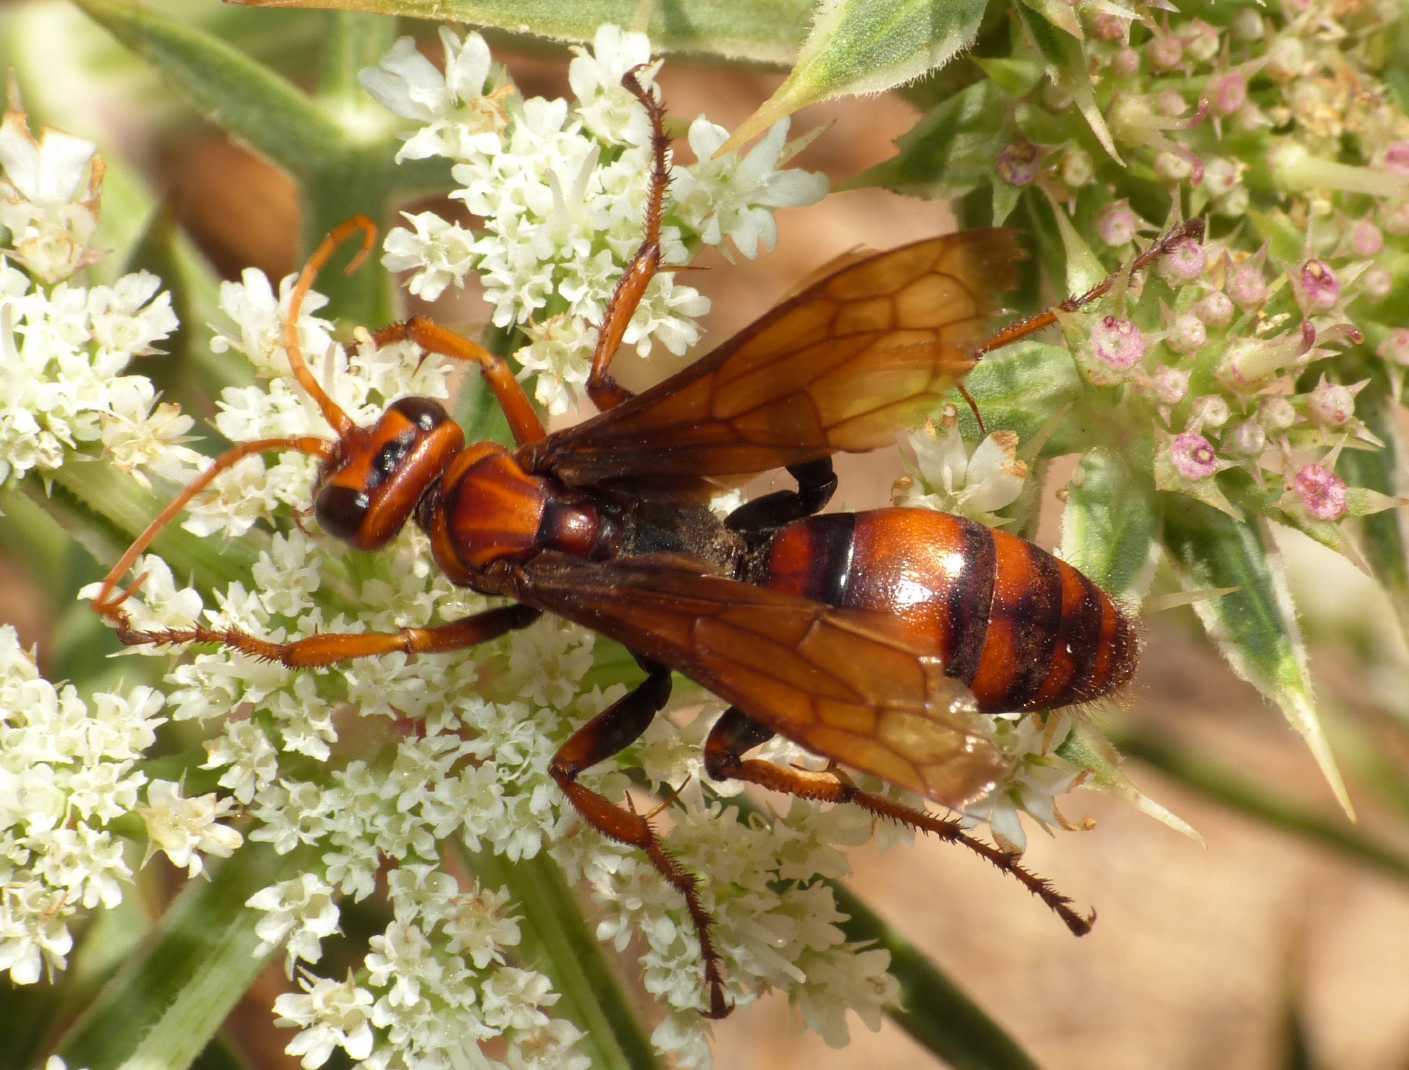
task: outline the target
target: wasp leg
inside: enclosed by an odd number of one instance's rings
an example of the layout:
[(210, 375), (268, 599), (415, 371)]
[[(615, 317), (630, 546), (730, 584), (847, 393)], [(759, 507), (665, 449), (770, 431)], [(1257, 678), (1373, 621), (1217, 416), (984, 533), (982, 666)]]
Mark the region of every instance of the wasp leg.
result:
[(428, 352), (434, 352), (450, 358), (478, 364), (499, 405), (504, 412), (517, 444), (522, 445), (540, 441), (546, 437), (546, 430), (528, 397), (505, 360), (469, 339), (424, 317), (418, 316), (384, 327), (373, 333), (372, 337), (379, 346), (406, 340), (412, 341)]
[(608, 838), (643, 850), (657, 870), (684, 898), (698, 936), (710, 1000), (709, 1017), (723, 1019), (732, 1009), (725, 1000), (719, 957), (710, 934), (711, 918), (699, 899), (696, 877), (683, 868), (663, 847), (647, 818), (617, 805), (577, 782), (578, 774), (618, 752), (637, 740), (668, 700), (672, 688), (669, 668), (637, 657), (648, 676), (641, 684), (574, 733), (554, 755), (548, 770), (584, 821)]
[(831, 458), (825, 457), (813, 461), (787, 466), (787, 470), (797, 482), (798, 490), (775, 492), (746, 503), (735, 510), (726, 518), (725, 523), (730, 530), (742, 532), (771, 530), (817, 513), (828, 503), (835, 491), (838, 483)]
[(542, 612), (519, 604), (488, 610), (437, 626), (422, 628), (406, 628), (394, 633), (324, 633), (285, 643), (269, 642), (235, 629), (194, 628), (145, 631), (132, 628), (124, 611), (115, 608), (108, 611), (116, 626), (118, 639), (126, 645), (151, 644), (160, 645), (208, 642), (230, 647), (263, 660), (280, 662), (291, 668), (317, 667), (347, 660), (400, 651), (405, 653), (444, 652), (473, 646), (530, 625)]
[(705, 769), (713, 779), (738, 779), (806, 799), (825, 802), (854, 804), (873, 814), (936, 835), (944, 841), (964, 845), (1005, 872), (1010, 874), (1050, 907), (1076, 936), (1085, 935), (1093, 925), (1094, 913), (1084, 917), (1070, 907), (1071, 900), (1054, 889), (1049, 882), (1022, 866), (1016, 857), (970, 835), (958, 820), (939, 816), (860, 789), (839, 769), (816, 772), (785, 768), (763, 760), (743, 758), (744, 752), (767, 741), (775, 733), (749, 718), (736, 707), (730, 707), (715, 725), (705, 743)]
[(661, 256), (661, 224), (665, 194), (670, 182), (670, 171), (668, 159), (669, 140), (664, 130), (664, 107), (637, 79), (638, 66), (626, 72), (621, 84), (641, 102), (651, 121), (653, 162), (645, 219), (645, 238), (612, 295), (599, 331), (586, 388), (588, 395), (599, 409), (605, 411), (632, 397), (633, 393), (616, 382), (607, 370), (648, 285), (659, 269)]

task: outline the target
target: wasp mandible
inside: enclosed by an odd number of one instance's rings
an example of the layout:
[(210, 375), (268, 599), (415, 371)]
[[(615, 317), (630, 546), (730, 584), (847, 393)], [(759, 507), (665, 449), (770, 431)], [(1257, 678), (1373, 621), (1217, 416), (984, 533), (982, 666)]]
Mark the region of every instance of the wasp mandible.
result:
[[(1080, 935), (1091, 922), (1011, 855), (971, 836), (959, 823), (860, 789), (838, 768), (812, 773), (745, 756), (777, 733), (816, 753), (957, 809), (984, 795), (1004, 776), (1006, 761), (979, 721), (985, 713), (1056, 708), (1093, 700), (1121, 686), (1135, 670), (1138, 645), (1132, 621), (1110, 597), (1079, 572), (1028, 541), (948, 514), (901, 508), (820, 515), (837, 486), (830, 456), (890, 445), (897, 430), (932, 411), (984, 354), (1031, 334), (1106, 292), (1113, 281), (985, 338), (996, 295), (1012, 288), (1021, 251), (1012, 231), (988, 228), (928, 239), (850, 261), (773, 309), (694, 364), (639, 395), (616, 383), (609, 366), (660, 259), (661, 217), (670, 175), (662, 106), (631, 71), (623, 80), (652, 120), (653, 162), (643, 241), (615, 290), (595, 344), (587, 390), (600, 414), (549, 435), (504, 359), (422, 317), (375, 332), (378, 343), (411, 340), (424, 350), (478, 365), (507, 417), (516, 446), (470, 442), (436, 401), (410, 396), (392, 403), (373, 426), (357, 426), (329, 397), (304, 363), (296, 328), (303, 301), (336, 247), (360, 230), (359, 262), (372, 248), (376, 227), (359, 216), (334, 229), (310, 258), (293, 291), (283, 330), (292, 374), (319, 407), (335, 438), (305, 436), (247, 441), (221, 456), (158, 515), (109, 572), (94, 603), (125, 644), (217, 643), (297, 668), (387, 653), (440, 653), (481, 644), (552, 612), (624, 643), (647, 674), (636, 688), (576, 731), (552, 758), (551, 775), (584, 821), (606, 836), (640, 849), (684, 899), (699, 937), (711, 1016), (728, 1014), (722, 970), (695, 878), (664, 849), (649, 819), (583, 786), (578, 775), (636, 741), (670, 697), (672, 670), (688, 676), (730, 704), (704, 743), (706, 772), (809, 799), (851, 804), (971, 848), (1023, 882)], [(279, 644), (233, 629), (138, 630), (132, 626), (119, 582), (161, 529), (221, 473), (253, 453), (289, 450), (320, 458), (313, 510), (322, 528), (362, 550), (377, 550), (412, 520), (428, 534), (436, 562), (453, 582), (515, 603), (438, 625), (389, 633), (321, 634)], [(749, 501), (721, 521), (707, 507), (720, 479), (781, 468), (797, 486)], [(1133, 271), (1201, 228), (1188, 223), (1135, 260)]]

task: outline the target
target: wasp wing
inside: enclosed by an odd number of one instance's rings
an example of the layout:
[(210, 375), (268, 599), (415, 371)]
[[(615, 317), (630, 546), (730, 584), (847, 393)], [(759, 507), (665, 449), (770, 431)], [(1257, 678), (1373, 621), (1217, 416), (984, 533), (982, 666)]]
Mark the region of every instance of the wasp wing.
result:
[(591, 484), (626, 475), (723, 476), (748, 474), (819, 458), (838, 451), (860, 452), (890, 444), (897, 428), (912, 424), (929, 412), (972, 367), (994, 307), (993, 296), (1013, 287), (1020, 250), (1013, 232), (989, 228), (925, 240), (850, 262), (776, 307), (695, 364), (619, 406), (524, 449), (524, 463), (535, 471), (551, 471), (571, 484)]
[(620, 641), (635, 652), (679, 670), (759, 722), (815, 752), (916, 791), (947, 806), (958, 807), (989, 791), (1008, 764), (980, 727), (967, 688), (944, 673), (940, 659), (916, 650), (884, 615), (829, 607), (820, 603), (725, 578), (688, 571), (674, 561), (594, 562), (551, 552), (513, 570), (502, 591), (520, 601), (555, 613)]

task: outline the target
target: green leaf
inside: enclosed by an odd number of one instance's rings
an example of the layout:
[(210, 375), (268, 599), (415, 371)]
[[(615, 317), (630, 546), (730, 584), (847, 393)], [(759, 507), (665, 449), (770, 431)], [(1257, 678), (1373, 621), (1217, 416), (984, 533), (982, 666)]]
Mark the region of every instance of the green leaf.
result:
[(1020, 1045), (926, 957), (841, 884), (830, 882), (839, 910), (849, 918), (840, 924), (849, 942), (865, 942), (886, 949), (891, 955), (890, 971), (901, 987), (901, 1005), (889, 1011), (890, 1017), (919, 1044), (955, 1070), (1036, 1070), (1037, 1064)]
[(348, 145), (348, 135), (296, 86), (217, 38), (186, 23), (158, 15), (143, 6), (112, 0), (77, 0), (82, 9), (135, 52), (147, 59), (186, 94), (201, 113), (294, 175), (304, 175), (344, 159)]
[[(965, 386), (977, 401), (989, 430), (1012, 430), (1024, 443), (1048, 433), (1042, 452), (1044, 458), (1087, 450), (1099, 428), (1082, 420), (1070, 418), (1070, 413), (1081, 397), (1084, 387), (1070, 353), (1060, 345), (1026, 342), (985, 357), (965, 380)], [(978, 438), (977, 425), (965, 406), (959, 407), (961, 427), (966, 438)]]
[[(1386, 494), (1404, 493), (1409, 487), (1409, 477), (1404, 470), (1406, 465), (1405, 442), (1396, 417), (1396, 406), (1377, 381), (1372, 383), (1356, 407), (1369, 429), (1385, 444), (1380, 450), (1346, 450), (1340, 455), (1338, 468), (1350, 486), (1367, 488)], [(1370, 569), (1389, 595), (1403, 635), (1409, 638), (1409, 511), (1397, 507), (1363, 518), (1358, 525), (1362, 553)]]
[(812, 29), (787, 79), (772, 96), (734, 131), (719, 153), (734, 152), (777, 122), (805, 106), (844, 95), (881, 92), (918, 78), (950, 61), (958, 52), (973, 43), (987, 0), (949, 0), (938, 4), (930, 0), (819, 0)]
[(553, 1011), (572, 1020), (586, 1035), (580, 1043), (598, 1070), (656, 1070), (658, 1064), (652, 1048), (606, 959), (602, 946), (590, 932), (580, 908), (557, 865), (544, 854), (512, 862), (490, 852), (470, 852), (460, 850), (466, 864), (486, 887), (508, 890), (522, 915), (524, 938), (520, 948), (529, 963), (549, 976), (561, 998)]
[(265, 847), (250, 844), (212, 869), (210, 879), (191, 879), (157, 924), (153, 933), (106, 983), (95, 1000), (64, 1036), (57, 1050), (69, 1066), (105, 1070), (111, 1066), (148, 1070), (183, 1070), (195, 1060), (262, 969), (267, 957), (253, 954), (261, 941), (254, 929), (265, 913), (245, 907), (246, 900), (261, 888), (307, 869), (311, 853), (299, 850), (281, 858)]
[(599, 27), (608, 24), (646, 31), (658, 52), (688, 52), (787, 67), (792, 62), (805, 37), (812, 7), (810, 0), (715, 0), (665, 4), (644, 4), (634, 0), (378, 0), (236, 0), (254, 7), (310, 7), (454, 22), (516, 34), (528, 34), (564, 42), (590, 42)]
[(1114, 748), (1087, 725), (1077, 721), (1072, 730), (1057, 750), (1058, 756), (1089, 772), (1091, 779), (1086, 786), (1094, 786), (1126, 802), (1137, 810), (1203, 846), (1204, 840), (1198, 831), (1177, 815), (1145, 794), (1124, 772)]
[(896, 142), (898, 154), (860, 174), (838, 188), (849, 189), (879, 186), (907, 195), (931, 198), (953, 198), (994, 182), (996, 158), (1001, 150), (1010, 140), (1004, 97), (987, 81), (977, 82), (935, 107)]
[(1095, 98), (1090, 64), (1082, 41), (1058, 29), (1045, 19), (1016, 6), (1012, 9), (1033, 47), (1040, 53), (1046, 63), (1048, 75), (1057, 86), (1069, 94), (1097, 140), (1114, 161), (1123, 163)]
[(1209, 760), (1153, 732), (1117, 735), (1116, 743), (1127, 756), (1149, 764), (1178, 783), (1245, 816), (1253, 817), (1282, 831), (1327, 848), (1402, 881), (1409, 881), (1409, 859), (1398, 849), (1369, 836), (1337, 817), (1328, 818), (1293, 799), (1271, 792), (1233, 767)]
[(1163, 537), (1186, 590), (1233, 587), (1238, 590), (1219, 598), (1199, 600), (1193, 606), (1207, 633), (1237, 674), (1278, 704), (1291, 726), (1301, 734), (1343, 810), (1352, 819), (1355, 813), (1318, 717), (1308, 672), (1306, 654), (1280, 560), (1264, 524), (1241, 523), (1216, 510), (1182, 497), (1163, 497)]
[(1144, 475), (1135, 473), (1114, 449), (1101, 446), (1086, 453), (1068, 487), (1062, 520), (1061, 557), (1119, 600), (1138, 604), (1147, 592), (1156, 561), (1157, 513), (1154, 490)]

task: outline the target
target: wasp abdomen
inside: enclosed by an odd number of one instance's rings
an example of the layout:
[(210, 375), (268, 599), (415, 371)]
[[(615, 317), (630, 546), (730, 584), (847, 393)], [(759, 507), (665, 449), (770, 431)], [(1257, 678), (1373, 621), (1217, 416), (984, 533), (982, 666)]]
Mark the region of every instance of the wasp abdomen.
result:
[(955, 516), (926, 510), (889, 509), (857, 514), (832, 514), (804, 519), (780, 529), (767, 547), (762, 584), (835, 606), (874, 610), (898, 618), (909, 627), (917, 643), (941, 656), (948, 672), (972, 688), (981, 709), (991, 712), (1059, 707), (1096, 698), (1117, 688), (1133, 674), (1138, 652), (1134, 628), (1113, 601), (1081, 573), (1030, 542)]

